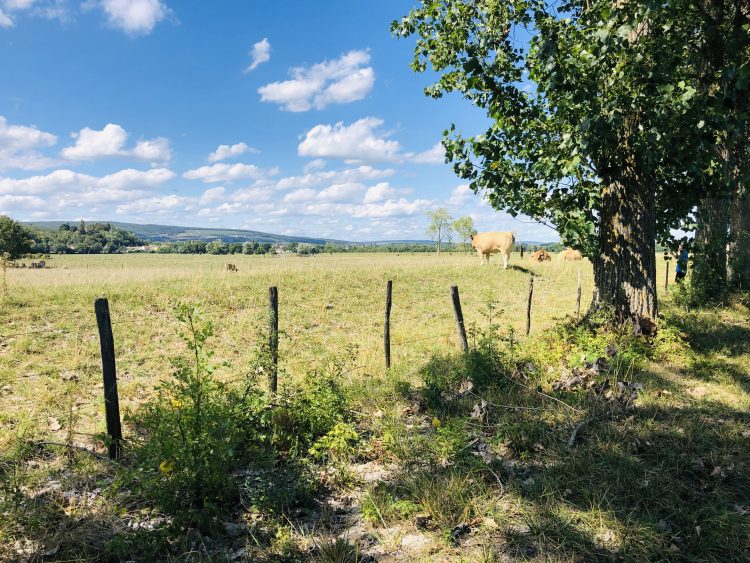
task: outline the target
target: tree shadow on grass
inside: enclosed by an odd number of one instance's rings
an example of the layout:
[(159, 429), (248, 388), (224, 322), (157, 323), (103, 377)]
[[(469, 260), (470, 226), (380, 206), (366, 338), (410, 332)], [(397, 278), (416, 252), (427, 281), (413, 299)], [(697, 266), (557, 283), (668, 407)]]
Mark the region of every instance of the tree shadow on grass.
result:
[[(457, 473), (482, 478), (492, 494), (471, 501), (472, 506), (490, 506), (485, 499), (495, 497), (500, 508), (506, 498), (510, 504), (498, 512), (517, 522), (500, 528), (509, 555), (522, 558), (546, 557), (579, 560), (746, 560), (750, 555), (750, 519), (747, 515), (750, 484), (750, 444), (744, 434), (750, 426), (750, 413), (713, 401), (686, 402), (658, 391), (674, 385), (655, 372), (641, 372), (635, 377), (644, 384), (649, 400), (632, 410), (610, 409), (586, 399), (576, 403), (584, 412), (575, 419), (586, 421), (569, 447), (572, 424), (560, 423), (559, 409), (554, 416), (547, 416), (551, 403), (537, 392), (533, 381), (527, 386), (509, 385), (506, 376), (482, 377), (471, 393), (459, 397), (452, 391), (462, 379), (473, 379), (477, 373), (470, 363), (437, 358), (427, 364), (427, 373), (442, 372), (446, 377), (432, 377), (422, 391), (426, 417), (440, 416), (441, 426), (413, 447), (413, 460), (423, 480), (433, 483), (435, 489), (449, 491)], [(440, 465), (433, 449), (445, 441), (455, 444), (449, 470)], [(414, 476), (414, 467), (408, 467), (388, 487), (395, 491)], [(480, 461), (483, 452), (492, 454), (489, 466)], [(421, 496), (413, 494), (408, 500), (424, 506)], [(519, 405), (517, 409), (501, 408), (501, 404)], [(442, 394), (436, 391), (435, 384), (443, 385)], [(571, 392), (557, 397), (571, 400)]]

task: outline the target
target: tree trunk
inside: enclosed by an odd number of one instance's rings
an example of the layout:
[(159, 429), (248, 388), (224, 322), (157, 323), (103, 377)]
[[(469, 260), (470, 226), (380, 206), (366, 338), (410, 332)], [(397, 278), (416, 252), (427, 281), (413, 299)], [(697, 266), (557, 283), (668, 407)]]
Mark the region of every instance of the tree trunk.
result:
[(729, 199), (725, 194), (718, 193), (701, 200), (698, 211), (698, 225), (696, 232), (691, 285), (696, 292), (696, 296), (701, 300), (707, 299), (712, 300), (719, 299), (725, 294), (727, 286), (727, 255)]
[(750, 192), (746, 186), (740, 186), (737, 191), (732, 202), (730, 212), (730, 241), (728, 249), (729, 259), (729, 276), (732, 287), (739, 289), (750, 289)]
[(599, 220), (599, 252), (594, 261), (596, 291), (592, 308), (596, 308), (602, 304), (613, 307), (617, 320), (622, 321), (637, 316), (655, 319), (657, 314), (655, 243), (656, 226), (653, 188), (634, 173), (624, 172), (620, 174), (610, 174), (605, 177), (606, 186), (602, 191), (602, 199)]

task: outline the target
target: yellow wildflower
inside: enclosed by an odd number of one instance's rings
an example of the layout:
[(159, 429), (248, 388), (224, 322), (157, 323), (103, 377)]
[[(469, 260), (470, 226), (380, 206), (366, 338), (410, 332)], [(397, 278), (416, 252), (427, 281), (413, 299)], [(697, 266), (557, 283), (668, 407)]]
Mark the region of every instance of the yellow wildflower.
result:
[(160, 463), (159, 468), (162, 473), (166, 475), (170, 474), (174, 469), (174, 462), (165, 460)]
[(173, 407), (177, 409), (181, 408), (182, 404), (182, 402), (176, 399), (172, 398), (171, 401), (172, 407)]
[(432, 420), (432, 426), (435, 428), (440, 428), (441, 426), (441, 421), (436, 417), (435, 416)]

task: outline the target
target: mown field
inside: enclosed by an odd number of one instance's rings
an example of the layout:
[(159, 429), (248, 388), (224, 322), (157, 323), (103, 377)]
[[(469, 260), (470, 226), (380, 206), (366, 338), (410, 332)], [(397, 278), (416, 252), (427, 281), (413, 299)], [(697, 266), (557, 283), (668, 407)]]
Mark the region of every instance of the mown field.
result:
[[(631, 329), (613, 330), (595, 318), (580, 325), (574, 323), (578, 271), (582, 271), (584, 311), (594, 289), (590, 262), (532, 264), (514, 255), (507, 271), (498, 262), (481, 268), (475, 255), (363, 254), (304, 257), (131, 255), (53, 257), (47, 270), (9, 270), (0, 321), (0, 560), (380, 561), (651, 560), (741, 561), (750, 559), (750, 317), (747, 295), (722, 306), (687, 311), (674, 289), (664, 296), (665, 262), (657, 260), (663, 305), (659, 334), (653, 340), (634, 335)], [(175, 369), (169, 358), (190, 358), (177, 305), (198, 304), (215, 329), (206, 342), (220, 387), (211, 387), (218, 415), (233, 423), (219, 435), (202, 463), (174, 451), (174, 444), (190, 443), (143, 417), (144, 409), (177, 423), (195, 413), (191, 394), (157, 393), (158, 383), (172, 380)], [(104, 414), (98, 339), (92, 301), (108, 296), (113, 324), (127, 455), (120, 464), (109, 463), (77, 448), (103, 453)], [(262, 364), (268, 286), (280, 288), (280, 396), (265, 398)], [(225, 503), (218, 507), (194, 501), (194, 469), (223, 456), (231, 491), (212, 484)], [(386, 280), (393, 280), (392, 371), (385, 371), (382, 340)], [(449, 286), (459, 285), (471, 352), (460, 354)], [(529, 275), (535, 275), (531, 335), (524, 336)], [(220, 401), (238, 390), (239, 408)], [(148, 427), (167, 442), (148, 442)], [(237, 264), (238, 273), (225, 272), (224, 262)]]

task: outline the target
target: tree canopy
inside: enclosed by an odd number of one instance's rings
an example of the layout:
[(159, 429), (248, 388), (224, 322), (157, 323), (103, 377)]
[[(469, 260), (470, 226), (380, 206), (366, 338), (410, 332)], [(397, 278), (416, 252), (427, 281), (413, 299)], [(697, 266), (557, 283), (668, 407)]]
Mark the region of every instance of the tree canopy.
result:
[(0, 256), (7, 255), (12, 261), (21, 255), (30, 251), (32, 242), (30, 231), (19, 223), (4, 215), (0, 215)]
[(426, 231), (426, 234), (436, 241), (436, 248), (438, 254), (441, 250), (441, 245), (445, 242), (450, 242), (452, 238), (452, 218), (446, 208), (439, 208), (426, 213), (431, 222)]
[(656, 314), (654, 238), (669, 239), (671, 228), (683, 222), (707, 186), (698, 180), (710, 172), (712, 155), (705, 144), (712, 134), (700, 134), (708, 126), (704, 100), (697, 95), (699, 71), (691, 54), (700, 38), (700, 14), (689, 0), (668, 0), (663, 3), (601, 0), (570, 0), (552, 4), (540, 0), (422, 0), (419, 6), (391, 26), (397, 36), (418, 36), (411, 68), (420, 73), (430, 67), (440, 76), (425, 92), (434, 98), (455, 91), (486, 112), (492, 123), (484, 133), (466, 137), (453, 126), (445, 132), (444, 147), (457, 175), (470, 181), (472, 189), (483, 192), (494, 207), (515, 215), (522, 213), (556, 228), (565, 244), (581, 250), (594, 260), (596, 283), (602, 300), (615, 306), (620, 316)]

